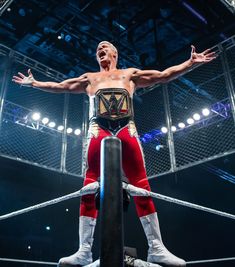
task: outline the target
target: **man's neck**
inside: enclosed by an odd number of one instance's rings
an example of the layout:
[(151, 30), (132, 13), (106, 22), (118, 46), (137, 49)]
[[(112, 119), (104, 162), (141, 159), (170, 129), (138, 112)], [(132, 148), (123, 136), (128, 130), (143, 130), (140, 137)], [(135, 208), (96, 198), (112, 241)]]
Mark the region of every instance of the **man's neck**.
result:
[(106, 72), (118, 69), (116, 67), (116, 62), (109, 62), (109, 63), (102, 66), (101, 64), (100, 67), (100, 71), (103, 72), (105, 71)]

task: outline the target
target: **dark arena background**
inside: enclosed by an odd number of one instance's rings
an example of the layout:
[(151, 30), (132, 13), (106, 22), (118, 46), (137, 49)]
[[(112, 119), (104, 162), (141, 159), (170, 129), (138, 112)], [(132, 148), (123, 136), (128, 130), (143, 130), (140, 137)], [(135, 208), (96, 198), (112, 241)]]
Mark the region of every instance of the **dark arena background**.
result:
[[(29, 67), (38, 81), (58, 81), (79, 76), (84, 73), (99, 71), (95, 56), (97, 44), (104, 39), (111, 42), (119, 49), (119, 68), (156, 69), (160, 71), (189, 59), (192, 43), (196, 48), (197, 53), (211, 47), (218, 57), (210, 63), (198, 65), (188, 72), (167, 84), (137, 90), (134, 96), (135, 120), (144, 151), (147, 171), (152, 190), (157, 193), (235, 215), (235, 27), (235, 2), (231, 0), (120, 0), (8, 0), (0, 0), (0, 194), (0, 216), (74, 192), (82, 187), (85, 168), (84, 150), (88, 123), (88, 98), (82, 94), (51, 94), (34, 88), (22, 87), (12, 82), (12, 76), (19, 72), (26, 73)], [(0, 221), (0, 267), (55, 266), (60, 258), (74, 253), (78, 247), (79, 197)], [(201, 261), (191, 266), (235, 267), (235, 219), (198, 210), (161, 200), (154, 199), (158, 213), (164, 243), (168, 249), (188, 262)], [(138, 258), (145, 260), (147, 253), (147, 243), (132, 200), (129, 209), (124, 215), (125, 246), (137, 248)], [(96, 229), (93, 250), (94, 259), (99, 258), (99, 245), (100, 235), (99, 224)]]

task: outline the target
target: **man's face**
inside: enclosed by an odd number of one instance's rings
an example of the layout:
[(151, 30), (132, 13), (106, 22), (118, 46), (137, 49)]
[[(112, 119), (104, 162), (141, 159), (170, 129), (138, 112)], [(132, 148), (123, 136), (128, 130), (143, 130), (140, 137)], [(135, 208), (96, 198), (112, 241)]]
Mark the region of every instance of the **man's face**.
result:
[(102, 43), (100, 43), (97, 48), (96, 55), (97, 60), (100, 65), (105, 64), (105, 62), (111, 61), (112, 60), (116, 60), (117, 62), (117, 52), (113, 49), (111, 44), (104, 42)]

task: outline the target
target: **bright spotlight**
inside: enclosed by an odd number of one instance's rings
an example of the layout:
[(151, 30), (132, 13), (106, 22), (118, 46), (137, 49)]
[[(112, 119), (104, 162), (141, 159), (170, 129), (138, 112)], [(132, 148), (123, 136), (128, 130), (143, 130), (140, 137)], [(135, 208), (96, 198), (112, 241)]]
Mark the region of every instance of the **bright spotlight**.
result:
[(57, 125), (56, 124), (55, 122), (51, 122), (47, 125), (51, 128), (53, 128)]
[(187, 121), (188, 124), (191, 125), (194, 123), (194, 119), (192, 118), (188, 118)]
[(172, 126), (171, 129), (172, 132), (174, 132), (178, 129), (174, 126)]
[(66, 42), (70, 42), (72, 38), (71, 35), (67, 34), (66, 36), (65, 34), (65, 40)]
[(182, 129), (185, 128), (185, 124), (181, 122), (178, 124), (178, 127)]
[(42, 119), (42, 123), (45, 125), (49, 122), (49, 118), (46, 117)]
[(63, 125), (59, 125), (57, 128), (58, 131), (63, 131), (64, 130), (64, 126)]
[(34, 121), (38, 121), (40, 119), (41, 115), (39, 112), (36, 112), (31, 115), (33, 116), (31, 116)]
[(168, 131), (169, 130), (165, 127), (162, 127), (161, 130), (162, 133), (167, 133)]
[(67, 133), (69, 134), (73, 132), (73, 129), (71, 128), (67, 128)]
[(75, 129), (74, 134), (76, 135), (80, 135), (81, 134), (81, 130), (79, 129)]
[(198, 113), (196, 113), (193, 115), (193, 119), (197, 121), (200, 120), (201, 117), (200, 116)]
[(161, 151), (159, 150), (165, 147), (162, 145), (156, 145), (156, 147), (155, 147), (157, 151)]
[(204, 108), (203, 110), (202, 108), (202, 113), (204, 116), (208, 116), (210, 114), (210, 110), (208, 108)]

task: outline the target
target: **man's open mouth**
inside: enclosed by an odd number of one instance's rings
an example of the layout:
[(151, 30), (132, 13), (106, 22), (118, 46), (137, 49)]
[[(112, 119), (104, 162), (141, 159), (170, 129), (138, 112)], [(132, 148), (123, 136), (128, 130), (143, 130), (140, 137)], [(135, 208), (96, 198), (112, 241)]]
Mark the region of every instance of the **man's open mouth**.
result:
[(101, 58), (106, 55), (105, 51), (101, 51), (101, 53), (100, 51), (98, 55), (99, 57), (100, 58)]

